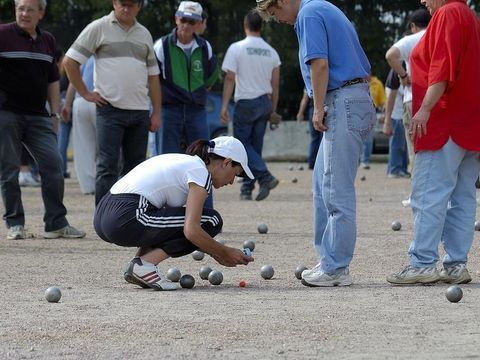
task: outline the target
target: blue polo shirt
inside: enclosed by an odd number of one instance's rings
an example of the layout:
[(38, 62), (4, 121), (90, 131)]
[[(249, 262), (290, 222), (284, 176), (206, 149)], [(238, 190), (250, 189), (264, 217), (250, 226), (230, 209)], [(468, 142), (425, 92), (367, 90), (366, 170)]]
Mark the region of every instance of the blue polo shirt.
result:
[(48, 115), (45, 108), (47, 97), (48, 84), (59, 80), (59, 72), (55, 60), (56, 41), (50, 33), (37, 29), (37, 36), (35, 40), (15, 23), (0, 24), (0, 109), (17, 113), (44, 116)]
[(370, 75), (371, 69), (370, 64), (361, 46), (356, 32), (352, 24), (339, 8), (324, 0), (302, 0), (294, 27), (299, 41), (299, 61), (302, 74), (308, 94), (312, 98), (313, 92), (310, 75), (310, 61), (314, 59), (327, 59), (329, 64), (329, 79), (327, 91), (341, 87), (345, 82), (358, 78), (364, 78)]

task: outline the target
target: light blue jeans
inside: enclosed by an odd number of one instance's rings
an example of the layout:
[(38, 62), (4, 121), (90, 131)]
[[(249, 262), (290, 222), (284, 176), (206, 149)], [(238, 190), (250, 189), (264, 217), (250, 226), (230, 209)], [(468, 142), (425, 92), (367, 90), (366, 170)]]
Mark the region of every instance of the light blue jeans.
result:
[[(408, 252), (411, 265), (417, 267), (429, 267), (435, 265), (439, 258), (438, 247), (442, 240), (446, 254), (443, 260), (443, 265), (447, 267), (466, 262), (473, 240), (476, 209), (476, 191), (475, 184), (480, 168), (479, 153), (467, 151), (457, 145), (451, 139), (438, 151), (421, 151), (416, 153), (412, 186), (411, 203), (414, 219), (414, 236)], [(450, 206), (446, 206), (450, 200)]]
[(343, 270), (348, 267), (352, 259), (356, 241), (356, 211), (355, 178), (357, 173), (358, 163), (364, 142), (370, 133), (376, 120), (374, 116), (375, 112), (369, 90), (368, 84), (356, 84), (327, 93), (325, 104), (328, 108), (325, 123), (328, 129), (323, 136), (313, 172), (314, 241), (314, 245), (320, 257), (321, 270), (328, 273), (335, 273)]

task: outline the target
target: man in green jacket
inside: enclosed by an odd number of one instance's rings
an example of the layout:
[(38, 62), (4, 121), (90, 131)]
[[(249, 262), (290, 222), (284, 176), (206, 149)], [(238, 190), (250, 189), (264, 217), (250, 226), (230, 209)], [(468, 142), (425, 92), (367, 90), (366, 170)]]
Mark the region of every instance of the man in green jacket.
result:
[(160, 68), (160, 78), (162, 90), (162, 113), (163, 117), (161, 153), (174, 153), (181, 152), (181, 142), (184, 137), (187, 146), (197, 139), (208, 139), (209, 135), (206, 111), (207, 90), (215, 83), (219, 76), (219, 69), (216, 58), (208, 41), (195, 34), (196, 27), (202, 20), (202, 7), (198, 2), (182, 1), (175, 15), (176, 28), (169, 34), (156, 41), (154, 48)]

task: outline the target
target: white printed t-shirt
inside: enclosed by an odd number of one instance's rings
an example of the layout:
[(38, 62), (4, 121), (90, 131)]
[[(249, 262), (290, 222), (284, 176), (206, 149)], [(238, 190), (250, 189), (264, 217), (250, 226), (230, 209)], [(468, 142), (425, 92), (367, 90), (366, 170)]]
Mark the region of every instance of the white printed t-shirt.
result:
[(236, 74), (234, 99), (236, 103), (239, 100), (254, 99), (265, 94), (272, 94), (272, 87), (271, 82), (273, 70), (281, 65), (279, 56), (275, 49), (259, 36), (247, 36), (246, 38), (230, 45), (226, 53), (222, 66), (222, 70), (226, 72), (231, 71)]
[(130, 193), (144, 196), (148, 201), (158, 208), (167, 205), (171, 207), (181, 207), (185, 205), (187, 200), (189, 189), (189, 183), (193, 183), (205, 188), (207, 192), (211, 192), (212, 181), (211, 176), (203, 160), (196, 156), (181, 154), (163, 154), (151, 158), (138, 165), (127, 174), (114, 184), (110, 191), (113, 194)]
[[(406, 36), (396, 42), (393, 46), (399, 49), (400, 55), (401, 60), (405, 61), (406, 65), (406, 70), (409, 75), (410, 73), (410, 56), (413, 49), (417, 44), (420, 40), (424, 33), (425, 33), (426, 29), (424, 29), (414, 34)], [(404, 94), (403, 101), (404, 103), (412, 101), (412, 93), (411, 86), (404, 86)]]

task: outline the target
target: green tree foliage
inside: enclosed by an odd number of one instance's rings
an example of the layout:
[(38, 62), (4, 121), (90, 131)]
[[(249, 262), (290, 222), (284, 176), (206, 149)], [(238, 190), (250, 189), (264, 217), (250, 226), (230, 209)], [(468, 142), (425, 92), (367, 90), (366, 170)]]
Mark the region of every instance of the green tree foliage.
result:
[[(362, 44), (372, 65), (373, 73), (381, 79), (386, 77), (388, 69), (384, 56), (387, 49), (407, 31), (407, 17), (410, 12), (421, 7), (420, 0), (330, 0), (342, 10), (355, 26)], [(279, 53), (282, 61), (281, 74), (281, 86), (279, 110), (285, 118), (294, 118), (302, 95), (303, 83), (298, 66), (298, 46), (294, 30), (289, 26), (272, 22), (265, 24), (263, 36)], [(88, 23), (110, 12), (112, 8), (112, 1), (98, 0), (48, 0), (47, 12), (42, 24), (43, 28), (53, 33), (57, 39), (59, 46), (66, 50)], [(205, 36), (211, 43), (221, 63), (228, 47), (231, 43), (243, 38), (243, 18), (246, 12), (256, 4), (253, 0), (198, 0), (209, 13), (208, 29)], [(149, 29), (154, 40), (171, 31), (174, 27), (174, 14), (180, 0), (146, 0), (138, 20)], [(0, 0), (0, 23), (14, 21), (14, 0)], [(469, 0), (468, 4), (476, 11), (480, 11), (480, 0)], [(213, 90), (221, 92), (222, 86), (221, 80), (215, 86)]]

